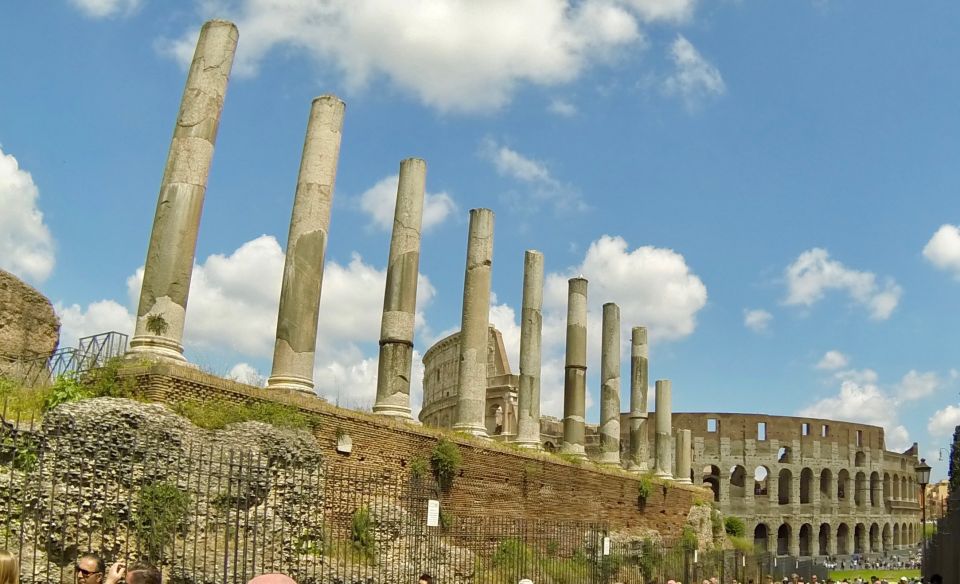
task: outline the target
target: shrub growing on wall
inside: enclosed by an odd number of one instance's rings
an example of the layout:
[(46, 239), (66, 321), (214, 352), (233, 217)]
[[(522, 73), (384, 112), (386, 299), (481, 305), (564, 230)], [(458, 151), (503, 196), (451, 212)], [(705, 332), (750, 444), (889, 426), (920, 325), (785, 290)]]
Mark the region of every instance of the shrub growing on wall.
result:
[(438, 441), (431, 454), (430, 463), (433, 474), (439, 485), (442, 490), (448, 491), (452, 485), (454, 479), (462, 461), (462, 457), (458, 447), (455, 443), (443, 438)]
[(745, 524), (741, 518), (733, 516), (729, 516), (724, 519), (724, 528), (726, 533), (731, 536), (738, 537), (743, 537), (745, 533)]
[(173, 542), (178, 531), (182, 530), (185, 526), (190, 503), (190, 495), (180, 490), (175, 484), (167, 482), (157, 482), (143, 486), (139, 492), (137, 509), (134, 519), (134, 529), (150, 559), (154, 561), (162, 557), (164, 548)]

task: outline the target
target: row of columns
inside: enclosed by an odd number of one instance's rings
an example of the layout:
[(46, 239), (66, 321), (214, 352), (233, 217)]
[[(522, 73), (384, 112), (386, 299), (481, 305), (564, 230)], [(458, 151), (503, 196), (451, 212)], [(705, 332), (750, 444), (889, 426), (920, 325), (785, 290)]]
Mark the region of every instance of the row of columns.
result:
[[(145, 267), (131, 354), (184, 362), (182, 336), (202, 206), (226, 89), (238, 41), (237, 27), (228, 21), (214, 20), (203, 25), (187, 80), (161, 186)], [(267, 387), (312, 394), (317, 327), (324, 263), (346, 104), (335, 96), (327, 95), (314, 99), (309, 116), (292, 211), (278, 315), (273, 363)], [(413, 157), (401, 163), (382, 314), (375, 413), (411, 420), (409, 400), (426, 163)], [(463, 297), (455, 429), (485, 437), (487, 342), (493, 249), (494, 213), (488, 209), (471, 209)], [(542, 318), (543, 255), (535, 250), (525, 253), (524, 269), (517, 441), (523, 446), (539, 448), (540, 378)], [(563, 452), (585, 457), (585, 414), (587, 327), (587, 280), (581, 277), (569, 279), (564, 391)], [(603, 305), (601, 372), (600, 462), (620, 466), (620, 309), (615, 303)], [(634, 327), (631, 338), (631, 376), (629, 468), (646, 472), (648, 456), (646, 435), (648, 359), (646, 328)], [(670, 381), (657, 381), (656, 475), (671, 476)], [(689, 476), (678, 467), (690, 464), (688, 455), (677, 463), (679, 477)]]

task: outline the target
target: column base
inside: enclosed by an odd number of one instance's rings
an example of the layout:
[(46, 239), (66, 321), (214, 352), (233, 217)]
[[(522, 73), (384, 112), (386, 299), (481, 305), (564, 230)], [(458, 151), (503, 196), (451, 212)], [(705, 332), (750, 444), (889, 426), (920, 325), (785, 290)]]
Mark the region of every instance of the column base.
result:
[(674, 479), (673, 475), (669, 472), (660, 470), (658, 470), (654, 473), (654, 477), (673, 481)]
[(586, 459), (587, 457), (584, 446), (580, 444), (571, 443), (567, 442), (563, 442), (559, 450), (560, 453)]
[(612, 453), (610, 454), (602, 454), (597, 462), (602, 465), (609, 466), (621, 467), (621, 461), (617, 453)]
[(522, 449), (533, 450), (542, 450), (542, 445), (537, 441), (519, 440), (515, 440), (510, 443)]
[(405, 422), (416, 423), (416, 421), (412, 416), (411, 409), (408, 407), (386, 404), (374, 404), (372, 411), (374, 414), (401, 420)]
[(313, 397), (317, 397), (312, 379), (293, 375), (271, 375), (267, 382), (266, 389), (271, 390), (286, 390), (293, 391), (306, 396)]
[(688, 478), (685, 478), (674, 481), (678, 484), (688, 485), (692, 485), (694, 483)]
[(453, 424), (452, 430), (456, 432), (461, 432), (482, 438), (490, 438), (485, 427), (480, 425), (466, 424)]
[(183, 364), (188, 363), (183, 354), (183, 345), (176, 341), (168, 338), (153, 335), (141, 335), (134, 336), (125, 355), (136, 358), (144, 358), (152, 360), (161, 360), (172, 361)]

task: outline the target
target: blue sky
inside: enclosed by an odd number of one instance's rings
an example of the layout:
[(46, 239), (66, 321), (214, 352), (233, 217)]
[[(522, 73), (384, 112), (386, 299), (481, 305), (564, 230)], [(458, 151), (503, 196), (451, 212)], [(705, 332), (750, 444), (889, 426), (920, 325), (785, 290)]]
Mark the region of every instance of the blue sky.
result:
[(956, 194), (960, 188), (960, 88), (957, 2), (877, 3), (831, 0), (789, 2), (666, 0), (309, 1), (305, 0), (53, 0), (9, 3), (0, 19), (0, 265), (35, 285), (55, 302), (64, 323), (64, 342), (109, 329), (129, 330), (162, 170), (195, 36), (207, 17), (229, 18), (239, 25), (240, 39), (205, 200), (185, 334), (188, 358), (211, 371), (249, 379), (269, 372), (285, 241), (310, 100), (334, 92), (347, 102), (320, 317), (316, 379), (319, 393), (348, 406), (372, 404), (384, 270), (398, 161), (413, 155), (428, 161), (428, 198), (416, 345), (419, 352), (459, 326), (468, 209), (487, 206), (496, 212), (492, 320), (502, 331), (515, 369), (523, 250), (538, 248), (546, 257), (544, 412), (559, 416), (562, 408), (562, 339), (566, 278), (582, 273), (590, 280), (590, 420), (597, 421), (600, 305), (611, 300), (622, 305), (625, 354), (631, 325), (651, 328), (651, 379), (672, 379), (675, 410), (736, 411), (848, 419), (885, 426), (891, 449), (917, 442), (942, 477), (945, 466), (937, 460), (959, 421), (960, 233)]

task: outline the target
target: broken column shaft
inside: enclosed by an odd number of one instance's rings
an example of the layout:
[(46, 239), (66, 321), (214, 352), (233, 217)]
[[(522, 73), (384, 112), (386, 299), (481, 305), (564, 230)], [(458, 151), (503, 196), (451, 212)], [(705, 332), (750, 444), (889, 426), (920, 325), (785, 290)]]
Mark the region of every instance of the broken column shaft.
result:
[(494, 212), (489, 209), (471, 209), (464, 284), (461, 331), (459, 341), (458, 397), (454, 429), (487, 438), (485, 419), (487, 380), (487, 354), (493, 245)]
[(238, 39), (238, 32), (235, 24), (222, 20), (211, 20), (202, 27), (188, 75), (162, 180), (143, 276), (134, 335), (128, 352), (142, 356), (184, 361), (182, 341), (184, 323), (202, 207), (225, 94)]
[(672, 478), (672, 449), (671, 445), (672, 429), (671, 382), (667, 380), (657, 380), (655, 386), (656, 412), (655, 410), (656, 422), (655, 447), (656, 457), (655, 476), (666, 478)]
[(267, 384), (270, 389), (290, 389), (313, 395), (313, 374), (323, 271), (345, 106), (336, 96), (326, 95), (314, 99), (309, 116), (288, 237), (278, 316), (272, 372)]
[(631, 403), (629, 419), (629, 437), (630, 441), (629, 450), (629, 465), (632, 470), (647, 472), (649, 464), (648, 429), (647, 423), (648, 413), (648, 356), (647, 331), (645, 327), (633, 327), (631, 338)]
[(516, 442), (522, 447), (540, 449), (540, 383), (541, 361), (542, 319), (542, 308), (544, 265), (543, 253), (532, 250), (525, 251), (524, 264), (523, 293), (521, 315), (518, 404), (518, 432)]
[(581, 277), (568, 280), (568, 300), (564, 392), (563, 435), (561, 451), (568, 454), (585, 457), (585, 408), (587, 341), (587, 280)]
[(387, 270), (380, 338), (376, 402), (373, 408), (374, 413), (398, 417), (412, 421), (410, 402), (410, 378), (411, 374), (422, 220), (426, 174), (426, 164), (422, 159), (410, 158), (401, 162), (393, 228)]
[(614, 303), (603, 304), (602, 322), (600, 420), (599, 434), (600, 442), (600, 460), (601, 464), (620, 465), (620, 308)]

